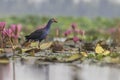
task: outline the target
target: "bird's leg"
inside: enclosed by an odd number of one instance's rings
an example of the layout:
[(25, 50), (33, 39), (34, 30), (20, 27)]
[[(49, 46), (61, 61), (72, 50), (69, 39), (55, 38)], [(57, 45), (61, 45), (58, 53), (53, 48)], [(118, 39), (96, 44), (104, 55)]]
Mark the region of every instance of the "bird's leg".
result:
[(39, 40), (38, 47), (40, 50), (40, 42)]

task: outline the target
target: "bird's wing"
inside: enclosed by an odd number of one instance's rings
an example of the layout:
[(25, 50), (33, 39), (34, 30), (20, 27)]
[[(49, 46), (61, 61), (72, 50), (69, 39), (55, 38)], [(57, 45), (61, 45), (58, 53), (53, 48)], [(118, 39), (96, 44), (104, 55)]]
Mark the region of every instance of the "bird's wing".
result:
[(41, 29), (37, 30), (33, 32), (25, 38), (29, 39), (37, 39), (41, 37), (42, 35), (43, 33), (44, 35), (44, 29)]

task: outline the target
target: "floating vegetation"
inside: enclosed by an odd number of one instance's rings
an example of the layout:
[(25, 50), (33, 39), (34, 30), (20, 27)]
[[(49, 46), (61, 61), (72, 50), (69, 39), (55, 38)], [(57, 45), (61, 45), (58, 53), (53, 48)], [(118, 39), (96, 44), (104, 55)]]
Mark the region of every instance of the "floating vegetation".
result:
[[(32, 36), (33, 40), (29, 40), (28, 42), (29, 43), (24, 46), (22, 46), (23, 42), (25, 41), (24, 38), (25, 35), (21, 34), (26, 29), (21, 25), (23, 24), (12, 24), (9, 26), (8, 27), (7, 22), (0, 22), (0, 63), (5, 63), (9, 62), (9, 59), (14, 57), (14, 59), (20, 58), (21, 59), (28, 60), (32, 58), (33, 58), (38, 62), (49, 62), (68, 63), (75, 63), (73, 62), (81, 63), (87, 60), (90, 60), (94, 62), (98, 62), (113, 63), (120, 64), (120, 47), (119, 43), (120, 41), (119, 36), (118, 36), (120, 32), (119, 29), (119, 25), (118, 27), (106, 29), (106, 31), (103, 29), (96, 31), (85, 30), (79, 27), (80, 25), (76, 23), (72, 23), (70, 26), (70, 28), (63, 30), (65, 31), (58, 34), (60, 28), (60, 26), (58, 31), (57, 29), (56, 35), (58, 35), (59, 35), (59, 37), (57, 36), (57, 40), (55, 42), (53, 39), (52, 40), (50, 35), (44, 37), (44, 41), (40, 43), (40, 47), (36, 46), (39, 44), (36, 40), (34, 42), (34, 36)], [(60, 35), (59, 34), (64, 34), (61, 36), (65, 38), (65, 41), (59, 41), (60, 37), (61, 39)], [(48, 34), (48, 32), (46, 33), (40, 34), (40, 36), (44, 34)], [(49, 34), (53, 33), (54, 32), (50, 31)], [(45, 28), (42, 26), (43, 27), (38, 29), (40, 29)], [(53, 34), (52, 37), (55, 37)], [(57, 21), (60, 23), (62, 22)], [(48, 38), (49, 36), (50, 38), (50, 39)]]

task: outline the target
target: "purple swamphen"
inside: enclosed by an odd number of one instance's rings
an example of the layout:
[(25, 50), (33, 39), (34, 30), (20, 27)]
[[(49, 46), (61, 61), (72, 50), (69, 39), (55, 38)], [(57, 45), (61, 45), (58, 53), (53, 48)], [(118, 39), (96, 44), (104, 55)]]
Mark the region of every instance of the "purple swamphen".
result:
[(46, 26), (44, 28), (38, 29), (33, 32), (29, 35), (25, 36), (26, 40), (23, 44), (23, 46), (27, 43), (29, 43), (29, 41), (39, 41), (38, 47), (40, 48), (40, 43), (43, 39), (47, 38), (45, 37), (49, 34), (50, 28), (52, 23), (55, 22), (57, 23), (57, 20), (55, 18), (51, 18), (48, 22)]

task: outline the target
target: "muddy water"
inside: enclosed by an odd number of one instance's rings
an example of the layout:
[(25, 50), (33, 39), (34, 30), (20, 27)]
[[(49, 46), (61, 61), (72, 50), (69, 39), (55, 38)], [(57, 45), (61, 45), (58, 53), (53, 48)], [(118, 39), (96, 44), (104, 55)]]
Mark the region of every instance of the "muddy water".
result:
[(15, 62), (15, 75), (13, 76), (13, 64), (12, 62), (8, 64), (0, 64), (0, 80), (14, 80), (13, 78), (14, 76), (15, 78), (15, 80), (116, 80), (120, 80), (120, 69), (118, 68), (116, 68), (108, 66), (98, 66), (94, 65), (80, 64), (72, 65), (74, 64), (57, 64), (59, 63), (53, 64), (38, 64), (40, 65), (32, 64), (22, 64), (17, 62), (16, 64)]

